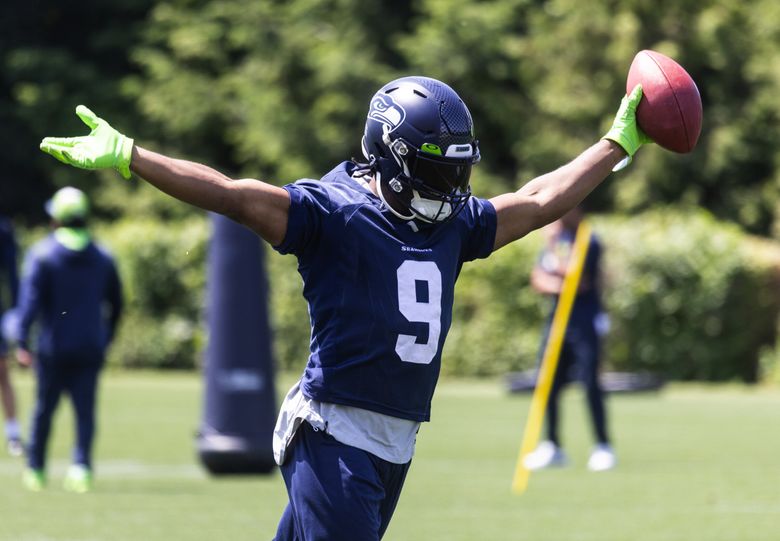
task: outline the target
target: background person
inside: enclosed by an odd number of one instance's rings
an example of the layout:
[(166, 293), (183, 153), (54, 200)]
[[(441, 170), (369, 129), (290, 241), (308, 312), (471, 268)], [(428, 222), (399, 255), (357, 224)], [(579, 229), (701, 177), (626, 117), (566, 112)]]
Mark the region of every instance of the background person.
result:
[[(32, 247), (27, 255), (21, 284), (18, 311), (18, 359), (21, 364), (34, 367), (37, 381), (35, 406), (29, 439), (28, 466), (24, 476), (24, 486), (35, 491), (41, 490), (45, 483), (46, 454), (52, 417), (63, 391), (70, 396), (76, 419), (76, 436), (71, 465), (65, 477), (65, 489), (77, 492), (87, 492), (92, 486), (92, 447), (95, 430), (95, 413), (98, 376), (104, 362), (106, 350), (114, 334), (122, 308), (121, 286), (114, 261), (106, 251), (94, 243), (88, 230), (89, 203), (84, 193), (74, 187), (59, 189), (46, 206), (52, 219), (53, 233)], [(36, 357), (31, 353), (28, 342), (31, 326), (35, 320), (40, 321)]]
[(471, 196), (469, 181), (472, 164), (479, 162), (480, 152), (469, 111), (458, 95), (445, 83), (425, 77), (403, 77), (382, 87), (371, 99), (362, 142), (365, 162), (344, 161), (318, 181), (305, 179), (282, 187), (252, 179), (232, 179), (203, 164), (172, 158), (139, 147), (82, 105), (75, 111), (92, 131), (88, 136), (44, 139), (40, 148), (67, 164), (88, 169), (114, 168), (129, 179), (131, 170), (159, 189), (187, 203), (228, 216), (250, 228), (279, 251), (297, 256), (312, 325), (310, 357), (301, 379), (290, 390), (283, 403), (274, 437), (274, 452), (287, 488), (289, 503), (279, 523), (276, 540), (330, 539), (367, 541), (380, 539), (389, 524), (409, 469), (420, 424), (430, 419), (431, 401), (439, 373), (442, 347), (451, 321), (455, 282), (463, 263), (489, 256), (492, 252), (561, 216), (581, 201), (622, 162), (627, 162), (648, 138), (636, 126), (635, 111), (641, 97), (640, 86), (624, 99), (609, 133), (570, 162), (512, 192), (487, 200)]
[[(549, 467), (567, 465), (568, 459), (562, 448), (559, 431), (560, 419), (560, 394), (565, 385), (573, 379), (581, 381), (585, 387), (587, 402), (596, 442), (587, 464), (591, 471), (603, 471), (611, 469), (618, 463), (609, 439), (604, 398), (599, 379), (599, 370), (602, 334), (607, 321), (600, 299), (600, 270), (602, 246), (596, 235), (591, 234), (588, 250), (575, 300), (565, 333), (557, 368), (548, 400), (546, 415), (548, 437), (531, 453), (524, 458), (526, 468), (533, 470)], [(551, 297), (554, 301), (547, 326), (540, 347), (540, 360), (544, 353), (555, 308), (567, 269), (578, 227), (584, 216), (583, 207), (577, 206), (545, 229), (547, 236), (545, 246), (531, 275), (531, 285), (538, 292)]]
[[(0, 320), (2, 320), (5, 308), (10, 309), (16, 305), (18, 292), (17, 257), (17, 247), (13, 228), (9, 219), (0, 215)], [(16, 401), (8, 364), (8, 346), (2, 328), (0, 328), (0, 394), (5, 422), (5, 434), (8, 452), (13, 456), (20, 456), (23, 452), (20, 430), (16, 415)], [(2, 287), (5, 283), (6, 287)]]

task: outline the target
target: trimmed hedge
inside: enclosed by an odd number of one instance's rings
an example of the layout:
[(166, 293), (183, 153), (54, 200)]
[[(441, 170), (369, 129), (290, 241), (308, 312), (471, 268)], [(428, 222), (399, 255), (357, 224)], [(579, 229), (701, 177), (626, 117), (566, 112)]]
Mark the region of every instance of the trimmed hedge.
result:
[(778, 314), (780, 310), (780, 247), (775, 243), (746, 236), (735, 227), (719, 223), (703, 211), (680, 212), (668, 210), (660, 210), (629, 219), (609, 219), (598, 222), (605, 231), (608, 275), (607, 305), (613, 315), (614, 327), (607, 345), (608, 360), (615, 368), (654, 371), (673, 379), (713, 381), (735, 380), (754, 381), (759, 378), (759, 361), (762, 351), (776, 343)]
[(200, 364), (205, 342), (205, 330), (202, 319), (205, 282), (205, 259), (210, 227), (204, 215), (197, 215), (188, 219), (163, 223), (154, 218), (126, 219), (98, 230), (97, 235), (99, 241), (110, 249), (116, 257), (125, 293), (125, 313), (116, 338), (109, 352), (108, 364), (130, 368), (190, 369)]
[[(604, 301), (613, 326), (605, 344), (605, 366), (615, 370), (650, 371), (671, 379), (713, 381), (736, 380), (753, 381), (776, 370), (775, 344), (780, 303), (780, 248), (776, 243), (743, 235), (737, 228), (716, 221), (704, 211), (659, 210), (633, 217), (594, 218), (594, 226), (605, 246), (604, 269)], [(473, 376), (496, 375), (534, 367), (549, 303), (531, 290), (528, 279), (541, 245), (541, 235), (535, 233), (495, 253), (489, 260), (466, 264), (457, 285), (454, 320), (443, 354), (442, 373)], [(309, 335), (308, 318), (293, 257), (270, 256), (274, 295), (272, 309), (277, 331), (277, 350), (281, 366), (299, 370), (305, 363)]]
[[(663, 209), (631, 217), (594, 217), (593, 224), (605, 247), (605, 301), (613, 325), (605, 345), (605, 366), (612, 369), (651, 371), (672, 379), (712, 381), (770, 379), (780, 381), (780, 352), (776, 346), (780, 308), (780, 244), (743, 235), (737, 228), (718, 222), (704, 212)], [(116, 253), (125, 286), (128, 311), (110, 355), (110, 363), (127, 367), (164, 368), (192, 368), (199, 365), (206, 338), (202, 319), (205, 278), (205, 257), (209, 232), (208, 219), (201, 215), (161, 225), (152, 218), (121, 221), (98, 232), (100, 240)], [(452, 326), (443, 355), (442, 374), (478, 376), (493, 375), (530, 368), (535, 364), (541, 331), (550, 305), (529, 287), (529, 275), (542, 241), (538, 232), (497, 252), (487, 260), (465, 264), (457, 286)], [(275, 355), (280, 369), (300, 371), (306, 363), (310, 336), (308, 315), (294, 256), (280, 256), (267, 247)]]

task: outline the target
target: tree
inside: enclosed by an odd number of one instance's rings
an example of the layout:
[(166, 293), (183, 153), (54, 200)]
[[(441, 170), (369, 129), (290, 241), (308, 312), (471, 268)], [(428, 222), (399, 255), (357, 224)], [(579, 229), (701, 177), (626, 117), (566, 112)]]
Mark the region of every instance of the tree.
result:
[(318, 177), (339, 161), (358, 155), (367, 99), (393, 72), (393, 63), (399, 59), (392, 46), (393, 36), (404, 30), (408, 2), (393, 3), (393, 7), (354, 0), (330, 1), (301, 0), (260, 2), (244, 0), (224, 0), (207, 2), (182, 1), (158, 5), (153, 12), (144, 44), (134, 51), (133, 57), (144, 70), (135, 85), (142, 113), (159, 123), (166, 138), (192, 155), (239, 174), (285, 183), (307, 175)]
[(644, 48), (659, 50), (680, 62), (697, 82), (704, 102), (704, 128), (697, 150), (684, 157), (654, 148), (643, 149), (635, 163), (615, 182), (607, 183), (591, 197), (598, 208), (632, 213), (662, 203), (702, 206), (750, 231), (767, 235), (777, 226), (777, 204), (780, 125), (775, 98), (780, 90), (780, 19), (776, 2), (733, 3), (726, 0), (639, 2), (629, 0), (590, 3), (585, 11), (577, 0), (501, 0), (466, 4), (454, 11), (446, 0), (424, 0), (413, 30), (399, 41), (407, 64), (452, 82), (472, 106), (479, 137), (483, 142), (484, 167), (490, 172), (495, 190), (514, 187), (570, 158), (607, 128), (624, 89), (625, 77), (634, 53)]
[(122, 79), (136, 69), (126, 53), (134, 42), (153, 0), (119, 0), (111, 3), (94, 0), (66, 3), (49, 0), (6, 0), (2, 5), (3, 15), (0, 19), (0, 118), (3, 133), (1, 163), (4, 179), (0, 183), (0, 211), (31, 220), (43, 218), (42, 204), (56, 188), (68, 184), (76, 184), (91, 193), (96, 193), (94, 177), (73, 169), (61, 167), (38, 151), (38, 144), (43, 136), (76, 132), (86, 129), (73, 114), (76, 104), (86, 103), (114, 121), (132, 126), (127, 120), (135, 117), (132, 102), (122, 91)]

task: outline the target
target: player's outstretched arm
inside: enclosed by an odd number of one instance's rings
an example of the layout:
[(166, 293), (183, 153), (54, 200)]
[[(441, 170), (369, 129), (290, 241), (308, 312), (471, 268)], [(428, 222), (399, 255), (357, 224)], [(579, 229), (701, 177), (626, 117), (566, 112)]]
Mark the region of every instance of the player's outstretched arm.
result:
[(64, 163), (84, 169), (99, 169), (114, 168), (125, 178), (129, 178), (131, 170), (161, 190), (178, 199), (204, 209), (224, 214), (252, 229), (271, 244), (278, 244), (283, 240), (286, 230), (289, 205), (289, 196), (284, 189), (259, 181), (248, 179), (234, 180), (207, 166), (186, 160), (175, 159), (135, 146), (133, 140), (124, 136), (81, 104), (76, 110), (77, 114), (92, 131), (86, 136), (68, 138), (47, 137), (41, 143), (40, 148)]
[(578, 204), (610, 174), (624, 160), (630, 160), (641, 145), (650, 141), (636, 124), (635, 112), (642, 95), (641, 87), (637, 86), (628, 96), (624, 97), (611, 129), (603, 138), (566, 165), (532, 180), (516, 192), (500, 195), (490, 200), (497, 212), (497, 229), (494, 249), (500, 248), (561, 217)]
[(250, 179), (232, 179), (208, 166), (185, 160), (171, 158), (136, 146), (132, 152), (131, 169), (139, 176), (169, 195), (203, 209), (223, 214), (247, 226), (271, 244), (276, 245), (282, 242), (286, 232), (290, 199), (286, 190), (258, 180)]

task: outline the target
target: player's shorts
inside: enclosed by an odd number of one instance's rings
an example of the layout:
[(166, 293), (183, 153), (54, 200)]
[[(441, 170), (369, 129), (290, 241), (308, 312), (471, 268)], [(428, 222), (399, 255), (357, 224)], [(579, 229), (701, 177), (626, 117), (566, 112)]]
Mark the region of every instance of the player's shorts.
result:
[(275, 541), (293, 541), (299, 539), (337, 539), (341, 541), (379, 541), (387, 528), (399, 498), (410, 463), (394, 464), (360, 449), (340, 443), (332, 437), (304, 422), (297, 432), (281, 470), (287, 487), (289, 501), (278, 527)]

